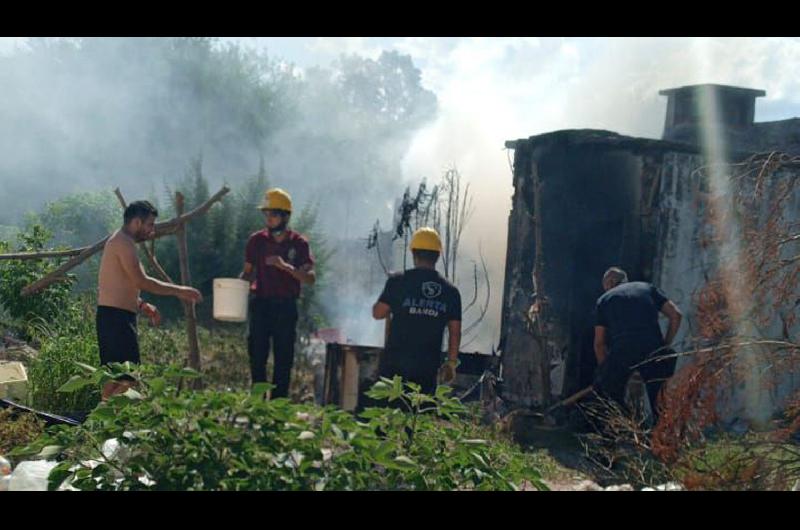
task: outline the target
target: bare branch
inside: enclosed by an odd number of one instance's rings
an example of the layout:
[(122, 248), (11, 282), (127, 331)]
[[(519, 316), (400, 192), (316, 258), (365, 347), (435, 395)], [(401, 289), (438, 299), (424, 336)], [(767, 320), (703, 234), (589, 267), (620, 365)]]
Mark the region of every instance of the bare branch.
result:
[(480, 257), (486, 284), (486, 298), (481, 308), (481, 312), (478, 318), (474, 322), (467, 326), (463, 334), (465, 335), (476, 329), (484, 319), (487, 313), (491, 296), (491, 288), (485, 259), (482, 250), (481, 245), (479, 245), (479, 255)]
[(463, 310), (464, 313), (474, 306), (477, 301), (479, 288), (478, 281), (478, 274), (477, 263), (473, 262), (474, 266), (473, 276), (474, 280), (474, 289), (473, 298), (471, 301)]

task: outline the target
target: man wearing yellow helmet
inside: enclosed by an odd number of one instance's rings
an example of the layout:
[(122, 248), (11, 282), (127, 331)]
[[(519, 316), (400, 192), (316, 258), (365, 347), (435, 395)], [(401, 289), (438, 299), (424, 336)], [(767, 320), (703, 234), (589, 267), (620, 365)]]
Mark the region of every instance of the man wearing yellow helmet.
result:
[[(441, 240), (434, 229), (425, 227), (418, 230), (413, 235), (410, 246), (414, 262), (414, 268), (389, 277), (382, 293), (373, 307), (373, 317), (378, 320), (391, 318), (385, 351), (380, 364), (380, 376), (390, 378), (398, 374), (405, 380), (418, 383), (426, 394), (435, 392), (437, 381), (437, 372), (441, 372), (443, 381), (448, 382), (454, 380), (461, 335), (461, 298), (458, 289), (436, 271), (435, 267), (442, 250)], [(441, 351), (445, 326), (448, 330), (447, 361), (442, 365)]]
[(297, 317), (297, 300), (301, 291), (301, 284), (311, 285), (315, 282), (314, 259), (307, 238), (287, 228), (292, 210), (292, 202), (288, 193), (278, 187), (266, 191), (263, 203), (259, 207), (265, 215), (266, 228), (251, 235), (247, 243), (245, 263), (241, 277), (251, 282), (250, 316), (248, 346), (253, 384), (266, 381), (266, 367), (271, 341), (274, 352), (273, 382), (275, 386), (271, 397), (288, 397), (291, 370), (293, 365)]

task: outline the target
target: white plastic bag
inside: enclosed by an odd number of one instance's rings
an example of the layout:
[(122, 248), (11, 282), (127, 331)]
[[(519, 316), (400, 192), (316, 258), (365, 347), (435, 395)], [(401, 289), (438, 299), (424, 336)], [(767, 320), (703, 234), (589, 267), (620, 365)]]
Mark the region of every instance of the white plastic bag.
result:
[(25, 461), (18, 464), (11, 475), (9, 486), (9, 491), (47, 491), (48, 477), (51, 470), (59, 464), (54, 461)]

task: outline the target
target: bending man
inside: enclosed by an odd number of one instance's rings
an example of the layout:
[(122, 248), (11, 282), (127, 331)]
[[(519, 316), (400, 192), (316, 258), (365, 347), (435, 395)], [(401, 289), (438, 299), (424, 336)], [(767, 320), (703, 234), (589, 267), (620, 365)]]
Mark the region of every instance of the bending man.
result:
[[(678, 308), (660, 289), (646, 282), (628, 282), (626, 273), (622, 269), (614, 267), (605, 272), (602, 283), (605, 293), (597, 300), (597, 321), (595, 329), (594, 347), (598, 365), (595, 380), (595, 387), (598, 392), (624, 406), (624, 396), (626, 385), (635, 365), (647, 359), (665, 355), (677, 333), (682, 319), (682, 314)], [(657, 397), (664, 382), (673, 375), (676, 358), (650, 361), (637, 368), (646, 383), (647, 391), (654, 417), (658, 418)], [(666, 336), (662, 335), (658, 320), (659, 311), (670, 320)]]

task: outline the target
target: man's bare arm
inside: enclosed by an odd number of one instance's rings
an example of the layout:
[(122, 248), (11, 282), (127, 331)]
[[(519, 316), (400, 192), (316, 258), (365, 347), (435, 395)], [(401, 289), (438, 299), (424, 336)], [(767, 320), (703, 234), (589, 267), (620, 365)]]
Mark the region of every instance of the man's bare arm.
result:
[(662, 306), (661, 311), (669, 320), (669, 326), (664, 341), (667, 346), (670, 346), (675, 337), (681, 324), (683, 316), (679, 308), (670, 300), (669, 300)]
[(598, 365), (602, 364), (605, 360), (607, 356), (606, 335), (606, 328), (602, 326), (595, 326), (594, 343), (594, 349)]
[(168, 283), (155, 279), (145, 274), (137, 255), (134, 246), (124, 246), (118, 255), (123, 269), (136, 288), (156, 295), (169, 296), (174, 296), (187, 301), (199, 302), (203, 300), (199, 292), (192, 288)]

